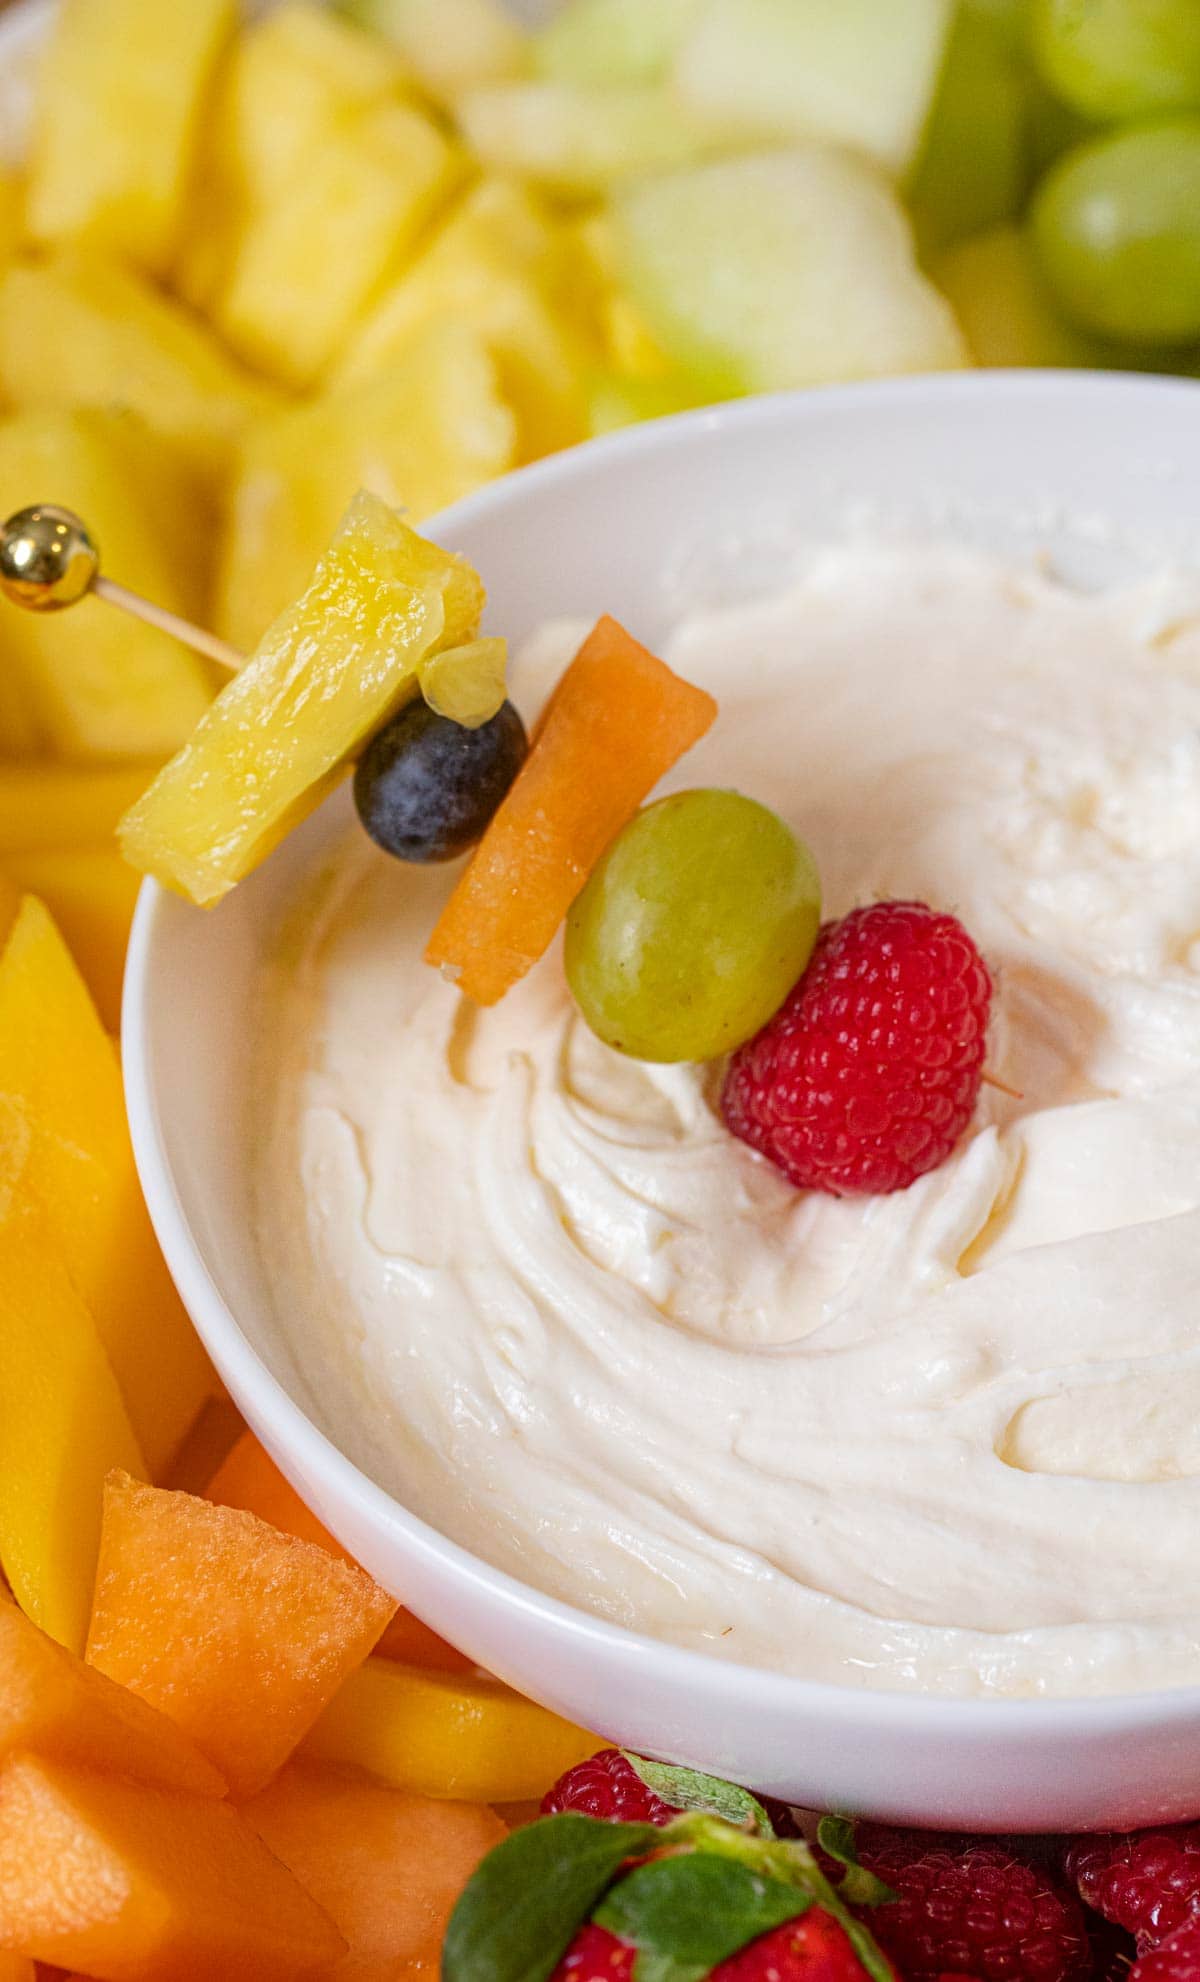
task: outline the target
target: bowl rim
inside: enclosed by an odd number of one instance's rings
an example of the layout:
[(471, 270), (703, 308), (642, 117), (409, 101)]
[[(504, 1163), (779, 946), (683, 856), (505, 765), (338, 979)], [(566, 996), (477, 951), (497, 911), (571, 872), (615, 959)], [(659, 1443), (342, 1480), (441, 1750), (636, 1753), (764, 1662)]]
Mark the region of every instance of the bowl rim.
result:
[[(121, 1044), (130, 1131), (142, 1189), (166, 1263), (202, 1340), (233, 1390), (252, 1394), (277, 1438), (306, 1476), (326, 1479), (340, 1499), (354, 1500), (371, 1526), (403, 1538), (404, 1544), (515, 1615), (525, 1613), (582, 1649), (592, 1646), (629, 1667), (668, 1666), (683, 1689), (693, 1680), (710, 1696), (744, 1703), (751, 1694), (758, 1712), (819, 1715), (827, 1724), (851, 1726), (858, 1740), (873, 1730), (969, 1740), (989, 1731), (1020, 1748), (1041, 1743), (1051, 1714), (1057, 1735), (1132, 1734), (1200, 1719), (1200, 1684), (1090, 1695), (1004, 1696), (943, 1694), (821, 1680), (730, 1660), (620, 1625), (537, 1589), (489, 1563), (423, 1520), (353, 1463), (304, 1411), (252, 1346), (209, 1272), (191, 1232), (169, 1163), (148, 1051), (147, 1009), (154, 946), (164, 911), (179, 904), (157, 881), (145, 880), (139, 890), (124, 975)], [(753, 429), (812, 411), (939, 401), (1153, 398), (1187, 397), (1200, 406), (1200, 380), (1158, 374), (999, 369), (874, 380), (762, 395), (675, 414), (596, 438), (509, 473), (420, 523), (421, 531), (449, 542), (529, 490), (567, 489), (598, 461), (627, 460), (694, 444), (733, 425)]]

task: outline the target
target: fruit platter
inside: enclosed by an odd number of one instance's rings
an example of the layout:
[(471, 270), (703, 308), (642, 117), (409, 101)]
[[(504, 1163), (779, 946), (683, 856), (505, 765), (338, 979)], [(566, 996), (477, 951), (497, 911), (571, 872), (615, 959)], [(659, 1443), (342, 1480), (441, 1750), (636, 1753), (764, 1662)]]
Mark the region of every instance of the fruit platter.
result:
[(1200, 14), (1192, 0), (585, 0), (519, 10), (493, 0), (35, 1), (0, 12), (0, 1757), (0, 1982), (1125, 1982), (1200, 1980), (1200, 1357), (1194, 1319), (1200, 1183)]

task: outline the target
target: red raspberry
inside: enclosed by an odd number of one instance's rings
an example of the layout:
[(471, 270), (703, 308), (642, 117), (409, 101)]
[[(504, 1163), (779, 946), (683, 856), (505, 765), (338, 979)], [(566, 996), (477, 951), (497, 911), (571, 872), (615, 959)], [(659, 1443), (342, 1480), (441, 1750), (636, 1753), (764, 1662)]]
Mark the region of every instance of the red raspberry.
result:
[(1087, 1906), (1136, 1937), (1140, 1952), (1146, 1952), (1200, 1910), (1200, 1823), (1130, 1834), (1082, 1836), (1074, 1841), (1067, 1852), (1066, 1870)]
[[(841, 1926), (824, 1910), (816, 1906), (795, 1920), (758, 1939), (710, 1971), (710, 1982), (867, 1982), (867, 1975)], [(590, 1925), (581, 1930), (551, 1977), (551, 1982), (632, 1982), (636, 1951), (600, 1927)]]
[(1082, 1910), (1073, 1894), (1059, 1887), (1046, 1870), (995, 1841), (963, 1839), (861, 1826), (856, 1841), (861, 1862), (893, 1888), (898, 1897), (864, 1914), (870, 1931), (908, 1982), (933, 1982), (949, 1974), (975, 1976), (981, 1982), (1082, 1982), (1092, 1974), (1092, 1954)]
[(1128, 1982), (1200, 1982), (1200, 1918), (1190, 1917), (1150, 1950), (1140, 1956), (1129, 1972)]
[(622, 1753), (616, 1749), (606, 1749), (566, 1772), (544, 1797), (541, 1807), (543, 1814), (574, 1812), (612, 1821), (665, 1825), (679, 1813), (645, 1785)]
[(838, 1194), (889, 1193), (907, 1186), (945, 1160), (970, 1121), (981, 1081), (992, 985), (988, 968), (960, 922), (917, 902), (887, 902), (862, 908), (822, 928), (809, 966), (774, 1019), (732, 1056), (721, 1097), (723, 1118), (731, 1132), (774, 1163), (796, 1187)]

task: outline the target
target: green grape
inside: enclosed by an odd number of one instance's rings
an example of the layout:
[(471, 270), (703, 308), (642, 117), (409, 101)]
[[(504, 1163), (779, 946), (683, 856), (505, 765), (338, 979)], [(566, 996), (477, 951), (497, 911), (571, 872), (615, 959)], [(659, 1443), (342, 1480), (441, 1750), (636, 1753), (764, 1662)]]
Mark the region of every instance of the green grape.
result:
[(1163, 347), (1200, 337), (1200, 117), (1165, 121), (1098, 138), (1065, 155), (1041, 184), (1032, 209), (1033, 240), (1040, 267), (1063, 312), (1081, 328), (1143, 347)]
[(589, 1026), (604, 1042), (638, 1059), (660, 1062), (711, 1059), (733, 1049), (754, 1034), (776, 1011), (807, 964), (819, 927), (820, 895), (817, 871), (808, 849), (771, 810), (733, 791), (701, 789), (666, 798), (644, 809), (612, 843), (573, 906), (566, 927), (565, 962), (568, 982)]
[(1027, 75), (995, 26), (981, 14), (963, 8), (956, 17), (916, 169), (908, 187), (908, 203), (923, 260), (959, 241), (1017, 215), (1028, 192)]
[(1029, 34), (1035, 60), (1048, 85), (1065, 101), (1089, 118), (1119, 120), (1200, 107), (1200, 7), (1195, 0), (1033, 0)]

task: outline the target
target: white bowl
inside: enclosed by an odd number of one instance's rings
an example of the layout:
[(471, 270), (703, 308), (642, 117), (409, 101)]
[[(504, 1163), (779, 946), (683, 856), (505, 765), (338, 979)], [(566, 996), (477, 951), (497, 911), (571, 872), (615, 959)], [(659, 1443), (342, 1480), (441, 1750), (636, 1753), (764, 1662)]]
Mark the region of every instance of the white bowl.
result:
[[(126, 980), (124, 1055), (135, 1149), (153, 1220), (184, 1301), (237, 1405), (307, 1502), (377, 1578), (482, 1663), (544, 1704), (639, 1751), (680, 1759), (801, 1803), (920, 1823), (1063, 1830), (1181, 1818), (1200, 1811), (1200, 1689), (1071, 1701), (963, 1701), (839, 1687), (747, 1668), (638, 1636), (528, 1589), (446, 1539), (357, 1470), (322, 1433), (273, 1318), (247, 1217), (246, 1070), (256, 1044), (242, 1020), (273, 920), (302, 873), (349, 816), (343, 791), (214, 913), (204, 915), (148, 884), (139, 903)], [(480, 566), (491, 592), (490, 623), (518, 642), (546, 617), (613, 612), (653, 643), (685, 603), (760, 591), (782, 575), (799, 539), (827, 538), (857, 519), (955, 535), (1027, 555), (1043, 547), (1079, 583), (1103, 582), (1170, 554), (1200, 567), (1200, 386), (1159, 380), (1056, 374), (976, 374), (811, 392), (688, 415), (591, 444), (497, 483), (427, 527)]]

